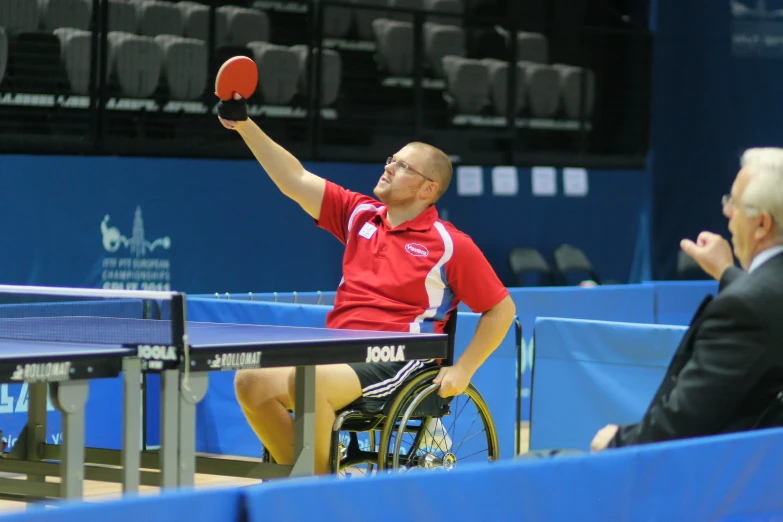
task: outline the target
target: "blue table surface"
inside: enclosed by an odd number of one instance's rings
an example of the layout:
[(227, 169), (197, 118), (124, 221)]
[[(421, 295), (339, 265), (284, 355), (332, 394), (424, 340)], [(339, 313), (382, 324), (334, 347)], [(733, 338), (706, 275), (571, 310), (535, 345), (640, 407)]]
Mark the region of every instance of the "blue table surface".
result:
[(189, 322), (187, 326), (190, 344), (194, 348), (238, 345), (243, 344), (291, 344), (316, 342), (331, 343), (338, 343), (342, 341), (358, 341), (377, 342), (381, 341), (404, 342), (413, 338), (442, 338), (442, 335), (417, 333), (346, 330), (306, 327), (296, 327), (219, 323), (211, 323)]
[(94, 355), (101, 356), (127, 355), (134, 351), (118, 345), (114, 346), (103, 344), (71, 343), (44, 341), (14, 340), (0, 339), (0, 359), (10, 360), (28, 357), (42, 358), (68, 356), (77, 357)]

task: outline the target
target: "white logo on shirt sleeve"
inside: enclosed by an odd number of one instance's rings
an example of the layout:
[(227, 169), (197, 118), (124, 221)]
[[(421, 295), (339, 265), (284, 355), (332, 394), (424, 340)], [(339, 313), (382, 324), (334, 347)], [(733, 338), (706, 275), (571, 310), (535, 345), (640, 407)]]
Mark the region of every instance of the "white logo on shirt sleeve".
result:
[(369, 223), (365, 223), (359, 232), (359, 235), (365, 238), (370, 239), (377, 230), (377, 227)]

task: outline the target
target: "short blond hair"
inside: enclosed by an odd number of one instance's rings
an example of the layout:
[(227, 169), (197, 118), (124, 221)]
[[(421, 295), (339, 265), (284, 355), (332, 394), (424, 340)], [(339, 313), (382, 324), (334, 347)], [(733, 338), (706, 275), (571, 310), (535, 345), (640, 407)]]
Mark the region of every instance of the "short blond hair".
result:
[(439, 185), (438, 192), (433, 202), (438, 201), (447, 190), (452, 179), (453, 169), (450, 159), (446, 153), (434, 146), (421, 142), (411, 142), (407, 146), (424, 150), (428, 155), (428, 163), (427, 165), (428, 173), (433, 174), (435, 179)]

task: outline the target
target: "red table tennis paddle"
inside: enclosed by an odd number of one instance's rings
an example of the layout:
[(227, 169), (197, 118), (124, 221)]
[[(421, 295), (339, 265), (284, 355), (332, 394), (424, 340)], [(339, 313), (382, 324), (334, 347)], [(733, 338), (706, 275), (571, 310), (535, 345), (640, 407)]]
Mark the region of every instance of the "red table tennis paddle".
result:
[(238, 93), (242, 98), (247, 99), (252, 96), (256, 89), (258, 81), (258, 70), (254, 61), (248, 57), (242, 56), (236, 56), (226, 61), (220, 68), (216, 76), (215, 89), (216, 94), (221, 100), (226, 101), (233, 99), (234, 94)]

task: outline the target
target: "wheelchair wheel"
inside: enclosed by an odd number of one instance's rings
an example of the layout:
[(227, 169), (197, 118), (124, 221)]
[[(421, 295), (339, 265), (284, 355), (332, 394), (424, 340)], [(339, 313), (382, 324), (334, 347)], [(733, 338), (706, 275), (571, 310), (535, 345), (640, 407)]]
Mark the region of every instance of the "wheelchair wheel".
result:
[[(360, 441), (358, 432), (343, 432), (333, 438), (333, 443), (331, 459), (331, 469), (333, 473), (342, 478), (356, 478), (374, 475), (375, 460), (370, 456), (375, 456), (377, 451), (376, 430), (373, 429), (361, 434), (366, 435), (367, 441)], [(364, 443), (368, 444), (365, 449), (360, 446)]]
[(431, 382), (439, 372), (437, 368), (414, 377), (397, 395), (382, 429), (378, 451), (378, 469), (402, 471), (425, 470), (452, 470), (461, 463), (466, 463), (497, 460), (499, 456), (497, 434), (487, 404), (476, 388), (471, 383), (463, 394), (445, 399), (438, 397), (439, 386)]

